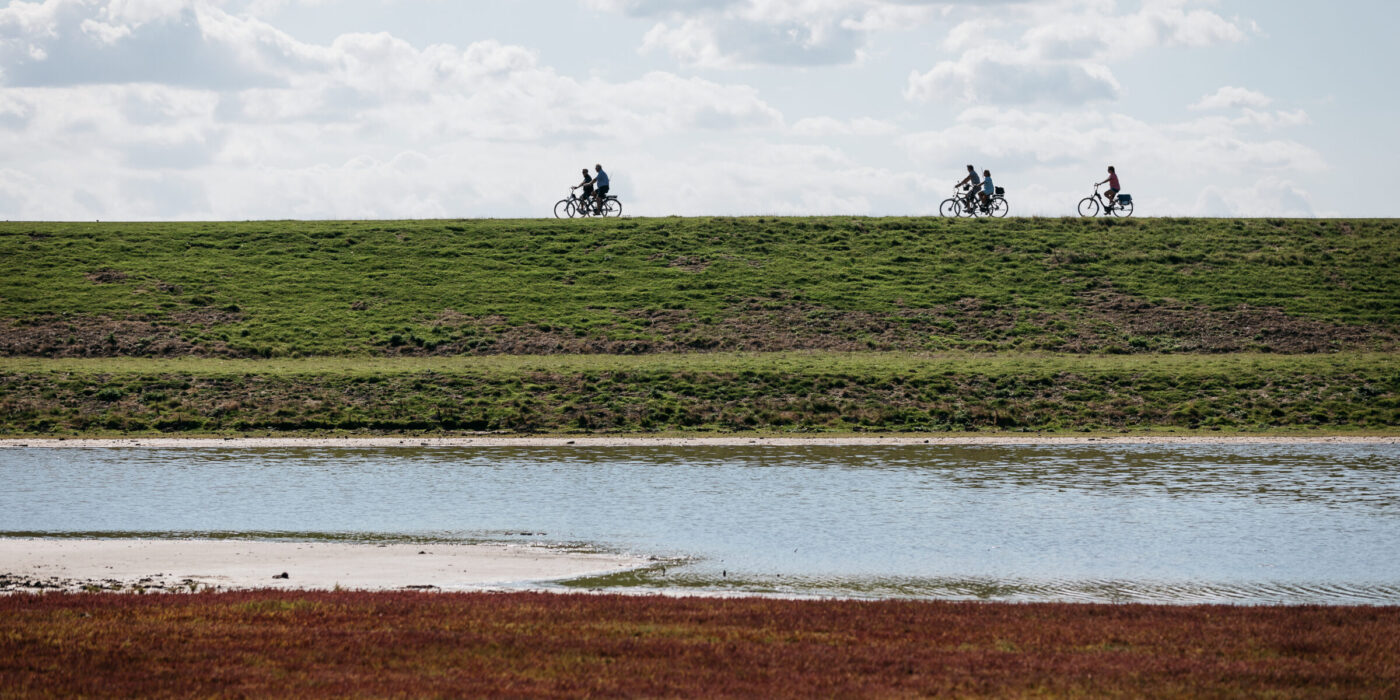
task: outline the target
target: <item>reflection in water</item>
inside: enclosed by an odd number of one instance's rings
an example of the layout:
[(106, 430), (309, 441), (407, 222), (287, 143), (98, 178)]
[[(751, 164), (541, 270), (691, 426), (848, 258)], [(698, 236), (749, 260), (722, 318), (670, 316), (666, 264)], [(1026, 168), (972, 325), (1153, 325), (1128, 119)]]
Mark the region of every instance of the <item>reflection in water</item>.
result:
[(1342, 602), (1400, 602), (1400, 451), (1393, 445), (1157, 445), (1052, 446), (404, 448), (400, 449), (11, 449), (0, 452), (0, 532), (256, 532), (259, 536), (418, 537), (579, 543), (675, 558), (670, 566), (586, 585), (660, 586), (812, 594), (1014, 599)]

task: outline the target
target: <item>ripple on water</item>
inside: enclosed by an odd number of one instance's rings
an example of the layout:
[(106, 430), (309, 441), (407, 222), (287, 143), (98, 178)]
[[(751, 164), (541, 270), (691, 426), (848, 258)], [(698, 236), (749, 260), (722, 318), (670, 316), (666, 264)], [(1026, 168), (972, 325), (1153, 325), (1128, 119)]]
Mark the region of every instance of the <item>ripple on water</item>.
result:
[(631, 590), (674, 590), (699, 592), (807, 597), (842, 597), (872, 599), (901, 598), (1030, 602), (1034, 601), (1104, 603), (1347, 605), (1400, 605), (1400, 585), (1388, 584), (1362, 585), (1278, 583), (1159, 582), (1132, 580), (1087, 579), (1082, 580), (966, 577), (905, 577), (859, 578), (819, 576), (713, 576), (655, 568), (599, 578), (580, 579), (559, 584), (563, 588)]

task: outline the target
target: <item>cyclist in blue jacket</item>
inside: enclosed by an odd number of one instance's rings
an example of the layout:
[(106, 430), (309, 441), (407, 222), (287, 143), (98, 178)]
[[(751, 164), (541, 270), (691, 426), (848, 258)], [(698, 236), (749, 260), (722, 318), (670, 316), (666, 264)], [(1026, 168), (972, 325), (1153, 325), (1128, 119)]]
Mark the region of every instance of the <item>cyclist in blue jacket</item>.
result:
[(610, 181), (609, 177), (600, 164), (595, 164), (595, 168), (596, 174), (594, 179), (595, 187), (596, 210), (601, 211), (603, 203), (607, 196), (610, 189)]
[(982, 189), (980, 195), (983, 211), (986, 211), (990, 204), (991, 197), (995, 193), (995, 189), (990, 171), (984, 169), (982, 181)]

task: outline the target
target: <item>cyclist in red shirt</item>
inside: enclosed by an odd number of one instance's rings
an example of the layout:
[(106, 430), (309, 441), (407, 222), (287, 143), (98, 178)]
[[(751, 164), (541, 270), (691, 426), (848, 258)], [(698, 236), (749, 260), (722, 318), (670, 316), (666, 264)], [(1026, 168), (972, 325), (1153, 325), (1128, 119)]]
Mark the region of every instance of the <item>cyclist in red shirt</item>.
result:
[(1111, 211), (1117, 200), (1117, 195), (1121, 190), (1118, 178), (1116, 174), (1114, 166), (1110, 165), (1107, 169), (1109, 176), (1106, 180), (1094, 184), (1101, 185), (1108, 182), (1109, 188), (1102, 196), (1106, 203), (1106, 210)]

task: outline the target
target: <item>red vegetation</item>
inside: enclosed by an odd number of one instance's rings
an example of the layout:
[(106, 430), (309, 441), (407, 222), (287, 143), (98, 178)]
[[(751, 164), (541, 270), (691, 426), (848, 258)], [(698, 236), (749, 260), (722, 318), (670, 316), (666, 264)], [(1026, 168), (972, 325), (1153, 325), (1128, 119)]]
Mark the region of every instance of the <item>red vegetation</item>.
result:
[(1394, 697), (1400, 693), (1400, 607), (1265, 607), (1032, 604), (684, 599), (594, 595), (310, 592), (239, 592), (184, 595), (55, 594), (0, 596), (0, 697), (292, 696), (297, 697), (407, 696), (481, 697), (774, 696), (1167, 696)]

